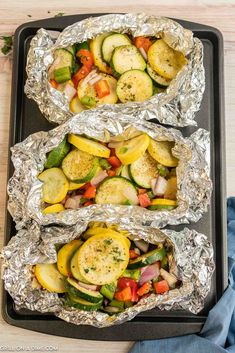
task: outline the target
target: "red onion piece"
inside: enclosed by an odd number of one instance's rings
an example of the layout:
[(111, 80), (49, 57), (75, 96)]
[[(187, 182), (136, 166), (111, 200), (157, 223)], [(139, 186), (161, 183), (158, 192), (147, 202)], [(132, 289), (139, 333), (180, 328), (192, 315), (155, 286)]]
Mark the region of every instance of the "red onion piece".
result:
[(96, 174), (91, 180), (90, 182), (92, 186), (93, 185), (96, 186), (97, 185), (105, 179), (108, 175), (106, 171), (102, 170)]
[(149, 243), (148, 243), (143, 240), (136, 240), (138, 241), (134, 241), (135, 245), (142, 251), (145, 253), (147, 252), (149, 247)]
[(69, 197), (66, 201), (64, 207), (70, 209), (75, 209), (79, 208), (80, 204), (80, 201), (82, 197), (82, 195), (74, 195), (76, 196)]
[(69, 101), (70, 102), (74, 96), (75, 96), (77, 92), (76, 89), (70, 84), (68, 82), (65, 86), (64, 90), (63, 91), (63, 92), (68, 99)]
[(140, 250), (139, 248), (134, 248), (134, 252), (138, 255), (141, 255)]
[(160, 262), (157, 262), (153, 264), (145, 267), (141, 268), (141, 276), (139, 281), (139, 285), (141, 286), (145, 283), (159, 276), (160, 268)]
[(94, 76), (90, 81), (89, 79), (89, 85), (93, 85), (97, 82), (103, 78), (101, 76), (97, 74), (98, 75)]
[(127, 199), (129, 201), (134, 205), (135, 205), (139, 204), (139, 200), (134, 190), (133, 191), (130, 189), (126, 190), (123, 193), (123, 194)]
[(162, 176), (158, 176), (158, 177), (155, 188), (154, 193), (157, 196), (161, 196), (165, 194), (167, 187), (168, 181), (164, 178)]
[(146, 62), (148, 59), (147, 55), (144, 49), (143, 48), (139, 48), (139, 50), (142, 56), (145, 60)]

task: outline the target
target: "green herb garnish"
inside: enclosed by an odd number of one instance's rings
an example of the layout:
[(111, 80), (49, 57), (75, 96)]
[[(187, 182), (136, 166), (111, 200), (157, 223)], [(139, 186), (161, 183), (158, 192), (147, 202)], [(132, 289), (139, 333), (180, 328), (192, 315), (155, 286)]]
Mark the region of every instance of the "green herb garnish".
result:
[(1, 47), (1, 51), (4, 55), (8, 55), (11, 51), (13, 46), (13, 35), (9, 36), (1, 36), (0, 39), (3, 40), (4, 44), (2, 48)]
[(54, 17), (61, 17), (65, 15), (65, 13), (61, 12), (57, 13)]

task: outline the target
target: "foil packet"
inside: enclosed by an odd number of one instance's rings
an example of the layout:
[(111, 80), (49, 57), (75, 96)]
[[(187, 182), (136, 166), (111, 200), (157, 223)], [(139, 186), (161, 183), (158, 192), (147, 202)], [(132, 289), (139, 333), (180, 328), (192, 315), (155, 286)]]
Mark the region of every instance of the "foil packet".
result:
[(2, 270), (2, 277), (5, 288), (14, 300), (17, 310), (24, 308), (43, 313), (53, 313), (58, 317), (68, 322), (78, 325), (90, 325), (101, 328), (119, 324), (132, 319), (141, 312), (155, 308), (163, 310), (186, 310), (196, 314), (200, 312), (204, 305), (204, 300), (210, 290), (212, 274), (214, 270), (213, 249), (206, 236), (186, 228), (179, 232), (171, 230), (161, 230), (151, 227), (135, 226), (118, 223), (118, 228), (129, 232), (130, 236), (133, 240), (142, 239), (153, 244), (161, 242), (165, 242), (172, 247), (178, 276), (182, 283), (181, 287), (174, 289), (162, 295), (152, 294), (148, 297), (141, 300), (135, 305), (116, 315), (110, 316), (102, 312), (91, 312), (80, 310), (67, 306), (63, 298), (55, 293), (49, 292), (41, 287), (34, 276), (33, 265), (40, 263), (55, 263), (57, 258), (55, 245), (65, 243), (79, 237), (89, 224), (81, 221), (75, 225), (68, 227), (41, 227), (34, 221), (29, 228), (20, 230), (3, 249), (1, 255), (3, 259)]
[[(210, 179), (210, 152), (209, 133), (203, 129), (199, 129), (188, 138), (184, 138), (178, 130), (143, 121), (129, 123), (129, 116), (122, 115), (111, 112), (104, 114), (100, 111), (89, 110), (76, 116), (65, 123), (48, 132), (38, 132), (31, 135), (22, 142), (11, 148), (12, 160), (15, 170), (8, 183), (8, 209), (16, 224), (17, 229), (25, 227), (34, 219), (41, 225), (57, 224), (72, 225), (80, 221), (110, 220), (114, 223), (120, 221), (133, 226), (138, 223), (162, 228), (168, 224), (173, 225), (198, 221), (207, 210), (210, 200), (212, 188), (212, 183)], [(61, 212), (46, 215), (42, 213), (42, 182), (37, 179), (39, 173), (43, 171), (48, 152), (57, 147), (67, 133), (84, 134), (99, 141), (108, 142), (111, 136), (122, 134), (131, 127), (146, 133), (152, 138), (161, 141), (174, 141), (175, 143), (172, 153), (179, 161), (176, 171), (177, 181), (177, 207), (173, 210), (151, 211), (138, 206), (133, 206), (96, 204), (74, 210), (66, 210)]]
[(143, 13), (137, 14), (130, 13), (126, 14), (113, 14), (96, 17), (90, 17), (65, 28), (59, 35), (57, 40), (51, 32), (41, 28), (32, 39), (27, 59), (27, 78), (25, 86), (25, 92), (28, 97), (36, 101), (43, 115), (51, 122), (61, 124), (74, 115), (69, 109), (69, 104), (65, 95), (51, 86), (48, 79), (48, 69), (53, 61), (53, 54), (56, 49), (65, 47), (94, 38), (100, 34), (107, 32), (129, 33), (134, 36), (150, 36), (161, 37), (166, 41), (168, 45), (186, 55), (189, 63), (182, 69), (164, 92), (155, 95), (149, 99), (143, 102), (130, 102), (111, 105), (111, 104), (102, 105), (96, 108), (100, 111), (107, 112), (111, 111), (130, 115), (130, 121), (136, 121), (136, 119), (149, 120), (155, 118), (161, 123), (176, 126), (198, 125), (194, 119), (195, 113), (199, 110), (205, 87), (205, 75), (203, 63), (203, 47), (202, 43), (198, 38), (194, 38), (191, 31), (183, 28), (180, 24), (167, 18), (147, 15)]

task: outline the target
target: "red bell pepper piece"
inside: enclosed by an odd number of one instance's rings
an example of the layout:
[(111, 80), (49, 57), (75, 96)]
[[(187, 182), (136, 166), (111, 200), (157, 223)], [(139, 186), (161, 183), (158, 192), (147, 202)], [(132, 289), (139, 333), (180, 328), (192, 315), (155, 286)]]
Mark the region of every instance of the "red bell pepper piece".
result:
[(134, 40), (134, 45), (138, 48), (143, 48), (146, 53), (147, 53), (149, 49), (152, 44), (151, 40), (150, 39), (143, 36), (138, 36), (140, 37), (135, 37)]
[(110, 94), (110, 88), (108, 83), (107, 80), (98, 80), (100, 81), (96, 82), (94, 86), (99, 98), (102, 98)]
[(145, 189), (138, 189), (138, 194), (140, 195), (141, 194), (145, 194), (147, 190)]
[(59, 85), (54, 79), (50, 79), (50, 83), (53, 88), (57, 89)]
[(115, 156), (112, 156), (107, 159), (110, 165), (114, 168), (119, 168), (121, 165), (121, 163), (119, 159)]
[(108, 170), (107, 172), (108, 176), (112, 177), (116, 175), (116, 172), (113, 170)]
[(76, 54), (76, 55), (80, 60), (82, 64), (90, 69), (91, 69), (92, 65), (93, 67), (94, 61), (92, 55), (92, 54), (89, 50), (85, 49), (84, 49), (81, 48)]
[(156, 282), (154, 283), (154, 287), (157, 294), (162, 294), (169, 291), (169, 286), (167, 281), (165, 280), (161, 280), (163, 281)]
[(91, 186), (90, 182), (88, 182), (86, 183), (79, 188), (79, 190), (86, 190)]
[(139, 296), (143, 296), (143, 295), (148, 293), (150, 291), (151, 287), (151, 286), (150, 282), (148, 282), (144, 283), (138, 290), (137, 293)]
[(131, 289), (131, 291), (132, 295), (130, 301), (135, 302), (139, 301), (138, 300), (138, 294), (137, 296), (138, 287), (137, 283), (134, 279), (122, 277), (120, 279), (119, 277), (117, 288), (120, 290), (125, 289), (123, 288), (130, 287)]
[(132, 297), (132, 291), (130, 287), (125, 287), (125, 288), (115, 293), (114, 296), (115, 299), (121, 301), (131, 301)]
[(76, 72), (76, 73), (72, 78), (72, 80), (74, 84), (75, 88), (77, 88), (79, 81), (87, 76), (91, 70), (91, 68), (84, 65)]
[(129, 250), (129, 255), (130, 259), (134, 259), (138, 257), (139, 255), (132, 249)]
[(151, 206), (151, 201), (147, 193), (143, 193), (145, 194), (139, 194), (138, 197), (140, 204), (140, 206), (145, 208), (149, 206), (150, 204)]
[(83, 197), (88, 199), (95, 198), (96, 194), (96, 186), (91, 185), (85, 192), (83, 196)]
[(90, 205), (95, 204), (91, 201), (88, 201), (84, 203), (85, 208), (86, 207)]

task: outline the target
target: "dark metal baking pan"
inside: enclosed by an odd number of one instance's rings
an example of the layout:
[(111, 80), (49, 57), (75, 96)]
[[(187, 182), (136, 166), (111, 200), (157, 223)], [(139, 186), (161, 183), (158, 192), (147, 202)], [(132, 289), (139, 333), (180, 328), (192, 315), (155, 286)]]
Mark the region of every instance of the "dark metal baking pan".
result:
[[(196, 115), (198, 126), (209, 130), (211, 134), (211, 175), (214, 187), (211, 203), (209, 210), (198, 223), (189, 225), (198, 231), (206, 234), (214, 246), (216, 269), (212, 279), (211, 291), (206, 299), (204, 308), (197, 316), (185, 311), (161, 311), (157, 309), (142, 313), (131, 321), (118, 326), (100, 329), (88, 326), (76, 326), (65, 322), (53, 316), (23, 310), (17, 311), (11, 298), (4, 290), (2, 310), (3, 317), (9, 324), (28, 329), (55, 335), (84, 339), (105, 340), (134, 340), (153, 339), (192, 333), (196, 333), (200, 331), (207, 317), (209, 311), (219, 299), (227, 285), (226, 230), (225, 197), (225, 156), (224, 125), (223, 76), (223, 40), (219, 31), (214, 28), (199, 24), (185, 21), (177, 20), (183, 26), (193, 31), (195, 36), (202, 40), (204, 48), (204, 62), (206, 73), (206, 88), (200, 111)], [(10, 146), (25, 139), (28, 135), (40, 130), (48, 130), (54, 127), (41, 114), (35, 102), (28, 100), (24, 94), (24, 85), (26, 77), (25, 69), (27, 53), (31, 39), (41, 27), (51, 30), (61, 30), (70, 25), (89, 16), (97, 16), (102, 14), (83, 14), (42, 20), (23, 24), (17, 29), (14, 38), (14, 49), (12, 89), (10, 137)], [(15, 234), (14, 224), (8, 212), (6, 218), (5, 244), (9, 241), (10, 237)], [(186, 137), (197, 129), (193, 127), (187, 127), (181, 129)], [(9, 178), (14, 170), (9, 160)], [(176, 231), (181, 229), (185, 226), (177, 226)]]

